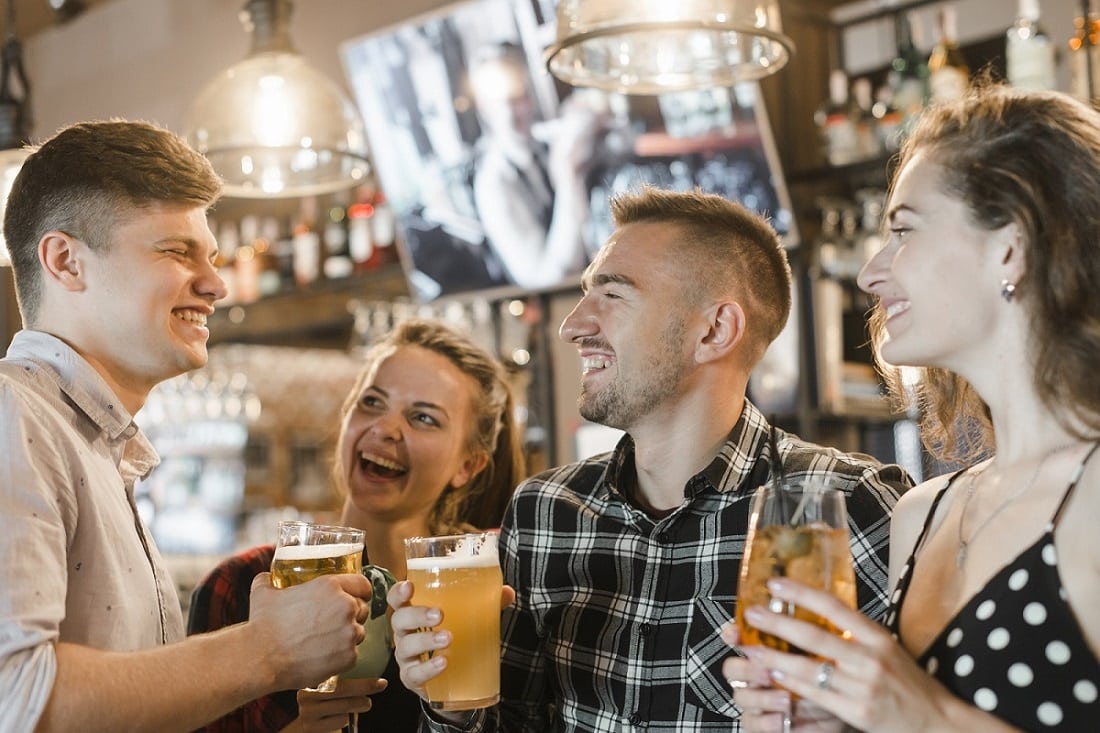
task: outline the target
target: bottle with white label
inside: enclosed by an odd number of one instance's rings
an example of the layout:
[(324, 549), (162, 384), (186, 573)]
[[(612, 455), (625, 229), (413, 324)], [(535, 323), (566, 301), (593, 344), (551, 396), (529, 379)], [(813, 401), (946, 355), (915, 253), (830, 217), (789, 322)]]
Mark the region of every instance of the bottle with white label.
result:
[(932, 103), (950, 102), (963, 98), (969, 86), (969, 67), (957, 43), (957, 19), (955, 7), (949, 4), (942, 7), (939, 13), (939, 37), (928, 60), (930, 91)]
[(1049, 90), (1055, 88), (1055, 74), (1054, 45), (1050, 37), (1040, 23), (1040, 11), (1039, 0), (1019, 0), (1017, 21), (1006, 33), (1006, 62), (1007, 80), (1014, 87), (1031, 90)]
[(856, 125), (849, 102), (848, 85), (848, 78), (844, 70), (832, 70), (829, 79), (829, 98), (816, 110), (814, 119), (820, 135), (823, 150), (830, 165), (843, 165), (859, 159), (859, 145)]

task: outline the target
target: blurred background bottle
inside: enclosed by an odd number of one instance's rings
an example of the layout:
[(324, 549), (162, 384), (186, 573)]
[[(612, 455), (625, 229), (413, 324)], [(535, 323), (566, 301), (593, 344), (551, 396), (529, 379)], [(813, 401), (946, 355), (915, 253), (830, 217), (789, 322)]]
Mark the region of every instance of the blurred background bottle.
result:
[(1032, 90), (1049, 90), (1055, 88), (1055, 71), (1054, 44), (1040, 22), (1040, 9), (1039, 0), (1019, 0), (1017, 20), (1006, 33), (1006, 62), (1007, 80), (1014, 87)]
[(914, 33), (909, 13), (899, 11), (894, 17), (895, 28), (896, 54), (892, 61), (887, 83), (892, 93), (892, 103), (901, 116), (901, 125), (903, 131), (908, 129), (920, 114), (929, 98), (929, 71), (924, 57), (915, 44)]
[(1100, 16), (1090, 11), (1087, 19), (1083, 16), (1079, 16), (1074, 19), (1075, 35), (1069, 40), (1070, 56), (1071, 88), (1072, 94), (1083, 101), (1089, 102), (1098, 96), (1096, 90), (1100, 88)]
[(882, 151), (877, 131), (877, 120), (873, 112), (873, 90), (871, 80), (866, 77), (861, 77), (854, 80), (852, 84), (852, 115), (856, 130), (857, 154), (860, 159), (868, 159), (879, 155)]
[(938, 15), (938, 37), (928, 61), (930, 97), (932, 103), (951, 102), (964, 97), (969, 85), (969, 66), (957, 43), (957, 18), (955, 6), (948, 4), (940, 8)]
[(844, 70), (836, 69), (831, 72), (829, 79), (829, 97), (819, 107), (815, 113), (814, 120), (818, 130), (823, 151), (829, 164), (836, 166), (853, 162), (860, 157), (856, 124), (853, 118), (852, 108), (849, 103), (848, 78)]

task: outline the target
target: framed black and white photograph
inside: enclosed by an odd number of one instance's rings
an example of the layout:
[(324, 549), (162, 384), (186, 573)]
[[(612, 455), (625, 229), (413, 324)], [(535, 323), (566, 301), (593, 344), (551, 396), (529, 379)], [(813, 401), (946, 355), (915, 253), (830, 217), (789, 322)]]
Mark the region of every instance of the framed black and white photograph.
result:
[(340, 51), (353, 94), (365, 121), (378, 180), (398, 218), (402, 259), (414, 297), (424, 302), (452, 294), (493, 288), (529, 292), (572, 284), (613, 229), (607, 204), (614, 195), (649, 183), (675, 190), (699, 188), (737, 200), (767, 216), (791, 245), (795, 239), (791, 212), (765, 112), (755, 84), (652, 96), (634, 96), (562, 85), (546, 71), (544, 58), (555, 28), (552, 0), (476, 0), (447, 6), (443, 11), (346, 42)]

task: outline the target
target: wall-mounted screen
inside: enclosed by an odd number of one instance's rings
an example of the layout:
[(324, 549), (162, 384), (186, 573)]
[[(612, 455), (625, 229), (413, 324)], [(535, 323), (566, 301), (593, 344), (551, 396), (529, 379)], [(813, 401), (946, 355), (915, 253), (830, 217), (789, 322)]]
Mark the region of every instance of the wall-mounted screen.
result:
[(365, 120), (378, 179), (399, 220), (401, 256), (414, 296), (421, 300), (487, 288), (535, 291), (573, 283), (612, 229), (607, 203), (614, 194), (648, 183), (683, 191), (697, 187), (737, 200), (767, 215), (789, 244), (795, 244), (791, 209), (756, 84), (653, 96), (632, 96), (563, 86), (545, 71), (544, 50), (554, 40), (554, 0), (478, 0), (453, 4), (440, 12), (343, 43), (341, 54), (353, 94)]

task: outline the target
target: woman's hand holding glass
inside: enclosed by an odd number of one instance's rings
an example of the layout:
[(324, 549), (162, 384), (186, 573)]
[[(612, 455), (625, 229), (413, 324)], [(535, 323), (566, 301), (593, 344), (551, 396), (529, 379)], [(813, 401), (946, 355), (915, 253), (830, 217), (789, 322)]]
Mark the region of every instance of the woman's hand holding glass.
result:
[[(785, 602), (770, 591), (770, 582), (776, 578), (793, 578), (822, 589), (849, 606), (854, 607), (856, 602), (855, 578), (849, 545), (845, 494), (810, 478), (800, 482), (784, 481), (778, 473), (772, 484), (760, 487), (754, 496), (737, 593), (736, 621), (741, 642), (748, 645), (761, 644), (784, 651), (806, 652), (754, 624), (750, 613), (756, 606), (765, 606), (775, 612), (825, 627), (832, 633), (841, 634), (840, 629), (802, 607)], [(769, 709), (785, 700), (787, 707), (779, 717), (780, 730), (787, 731), (791, 729), (796, 697), (771, 694)], [(831, 662), (821, 661), (821, 670), (831, 671)]]
[[(762, 687), (772, 680), (800, 700), (791, 728), (801, 732), (843, 730), (840, 721), (861, 730), (889, 733), (912, 733), (929, 730), (1006, 730), (983, 713), (960, 702), (916, 664), (910, 654), (900, 646), (884, 628), (829, 594), (791, 580), (777, 578), (769, 582), (769, 591), (776, 600), (796, 606), (828, 620), (832, 626), (847, 630), (841, 637), (820, 626), (760, 606), (745, 609), (745, 619), (762, 632), (782, 639), (805, 654), (793, 654), (762, 646), (736, 646), (741, 641), (735, 628), (724, 634), (725, 640), (746, 656), (727, 658), (722, 671), (734, 689), (734, 701), (743, 709), (742, 728), (751, 732), (776, 731), (784, 691)], [(822, 711), (833, 717), (833, 724), (822, 718)], [(968, 720), (946, 719), (959, 714)]]

